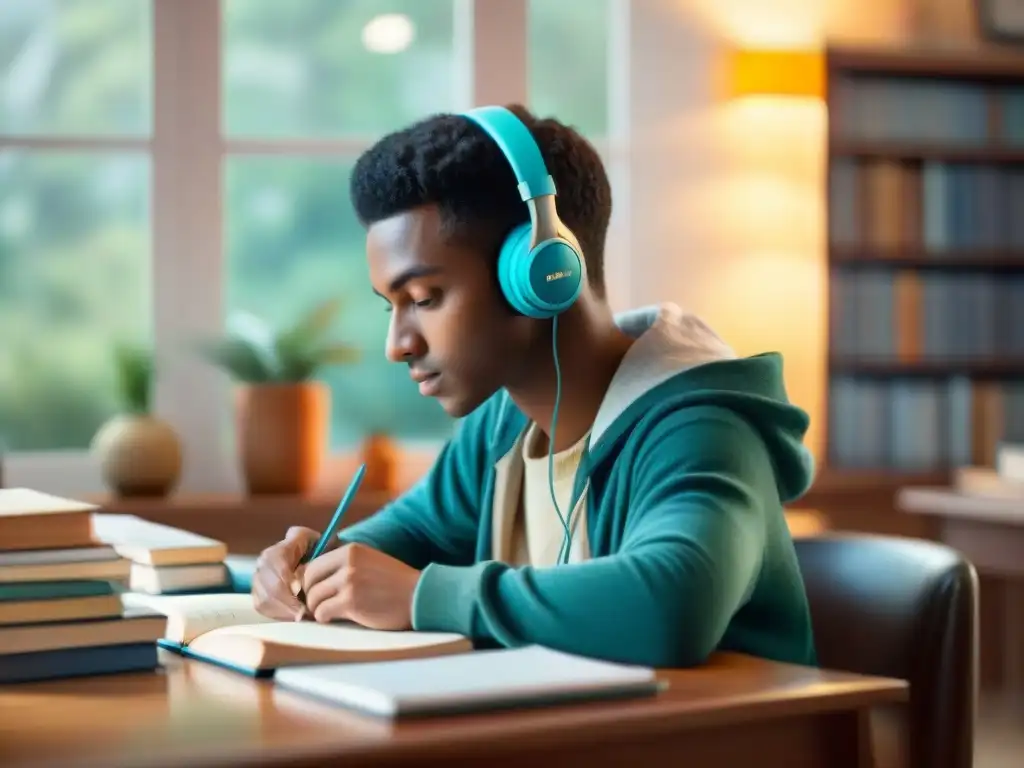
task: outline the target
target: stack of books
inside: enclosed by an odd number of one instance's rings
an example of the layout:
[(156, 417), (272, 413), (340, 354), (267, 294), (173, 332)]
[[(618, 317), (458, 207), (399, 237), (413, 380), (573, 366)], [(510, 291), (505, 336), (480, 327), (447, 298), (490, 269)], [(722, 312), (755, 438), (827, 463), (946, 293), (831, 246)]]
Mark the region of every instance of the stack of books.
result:
[(151, 609), (125, 606), (121, 596), (130, 583), (132, 563), (113, 547), (97, 541), (94, 532), (94, 506), (26, 489), (0, 489), (0, 684), (55, 678), (155, 669), (158, 665), (156, 641), (166, 632), (166, 617)]
[(230, 590), (230, 576), (226, 564), (227, 548), (224, 543), (192, 532), (157, 523), (131, 515), (96, 512), (93, 516), (94, 537), (97, 543), (108, 547), (129, 563), (128, 585), (131, 592), (155, 595), (166, 594), (221, 592)]

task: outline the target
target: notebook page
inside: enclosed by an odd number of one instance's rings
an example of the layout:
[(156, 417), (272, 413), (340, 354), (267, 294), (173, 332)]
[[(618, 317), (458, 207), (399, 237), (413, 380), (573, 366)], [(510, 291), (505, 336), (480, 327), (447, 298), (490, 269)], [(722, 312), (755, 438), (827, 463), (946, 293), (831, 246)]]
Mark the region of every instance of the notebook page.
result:
[(199, 636), (218, 629), (234, 625), (270, 624), (276, 621), (257, 613), (250, 594), (229, 593), (177, 595), (150, 595), (139, 593), (123, 594), (123, 603), (127, 606), (152, 608), (168, 617), (166, 638), (172, 642), (189, 643)]
[(275, 622), (219, 627), (210, 637), (244, 636), (282, 645), (356, 652), (374, 652), (420, 648), (462, 641), (462, 636), (456, 634), (409, 631), (385, 631), (369, 629), (353, 623), (342, 623), (322, 624), (311, 621), (295, 622)]

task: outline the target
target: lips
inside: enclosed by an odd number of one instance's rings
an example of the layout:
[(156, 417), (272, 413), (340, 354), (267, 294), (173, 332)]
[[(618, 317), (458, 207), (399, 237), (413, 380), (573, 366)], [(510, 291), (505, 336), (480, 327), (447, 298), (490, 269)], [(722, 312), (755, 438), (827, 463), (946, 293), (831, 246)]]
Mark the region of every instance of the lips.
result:
[(410, 376), (419, 386), (419, 391), (422, 396), (434, 396), (438, 391), (440, 379), (440, 374), (435, 372), (430, 372), (411, 370)]

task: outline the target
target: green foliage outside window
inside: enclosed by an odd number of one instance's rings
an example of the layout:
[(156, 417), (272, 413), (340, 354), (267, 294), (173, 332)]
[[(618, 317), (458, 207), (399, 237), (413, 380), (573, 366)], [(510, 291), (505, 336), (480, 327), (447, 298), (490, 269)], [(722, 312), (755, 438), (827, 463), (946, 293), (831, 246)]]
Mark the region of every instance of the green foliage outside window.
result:
[[(50, 151), (9, 148), (0, 150), (0, 437), (15, 451), (86, 449), (98, 426), (124, 407), (116, 349), (151, 348), (153, 292), (150, 229), (151, 164), (145, 151)], [(229, 155), (224, 164), (225, 318), (245, 311), (281, 328), (332, 294), (346, 297), (337, 325), (338, 338), (352, 342), (359, 358), (323, 371), (334, 392), (332, 443), (351, 445), (368, 429), (385, 429), (400, 438), (437, 438), (447, 436), (452, 424), (435, 402), (420, 397), (405, 368), (383, 358), (388, 313), (370, 290), (363, 251), (363, 233), (353, 217), (347, 194), (352, 156)], [(431, 112), (455, 108), (452, 0), (224, 0), (224, 124), (229, 137), (276, 139), (374, 137)], [(151, 10), (143, 0), (5, 0), (0, 5), (0, 134), (53, 136), (84, 135), (147, 137), (151, 129)], [(531, 103), (544, 113), (556, 113), (592, 135), (603, 134), (607, 121), (607, 19), (598, 0), (532, 0), (530, 25)], [(415, 23), (416, 37), (407, 51), (393, 55), (369, 54), (359, 39), (364, 23), (380, 12), (407, 13)]]

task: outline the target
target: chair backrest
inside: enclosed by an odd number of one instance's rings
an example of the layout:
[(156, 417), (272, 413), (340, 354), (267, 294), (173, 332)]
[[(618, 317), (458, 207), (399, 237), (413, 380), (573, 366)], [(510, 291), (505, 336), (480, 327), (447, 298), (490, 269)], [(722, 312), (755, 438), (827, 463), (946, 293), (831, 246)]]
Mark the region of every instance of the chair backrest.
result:
[(796, 540), (795, 545), (809, 597), (820, 667), (905, 679), (910, 683), (910, 759), (912, 768), (968, 768), (973, 765), (974, 733), (977, 703), (978, 663), (977, 574), (972, 564), (951, 548), (930, 541), (855, 534), (832, 534)]

